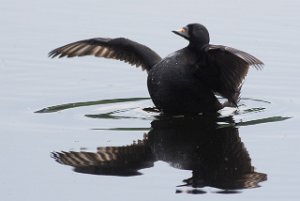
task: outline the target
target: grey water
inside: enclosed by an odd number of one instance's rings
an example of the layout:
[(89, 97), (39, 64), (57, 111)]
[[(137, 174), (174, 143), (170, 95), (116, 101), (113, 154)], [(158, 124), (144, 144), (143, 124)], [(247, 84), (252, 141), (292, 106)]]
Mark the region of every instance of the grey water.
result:
[[(104, 1), (100, 0), (74, 1), (29, 1), (2, 0), (0, 6), (1, 35), (0, 40), (0, 190), (1, 200), (116, 200), (218, 200), (299, 200), (300, 172), (300, 138), (299, 134), (300, 98), (299, 89), (300, 37), (300, 2), (295, 0), (280, 1), (240, 1), (236, 0), (222, 1), (168, 1), (136, 1)], [(47, 57), (49, 51), (64, 44), (94, 37), (126, 37), (144, 44), (164, 56), (186, 45), (186, 41), (170, 32), (192, 22), (203, 23), (209, 30), (212, 44), (222, 44), (246, 51), (261, 59), (266, 64), (261, 72), (251, 68), (244, 84), (238, 109), (224, 108), (219, 116), (186, 118), (178, 117), (171, 118), (159, 115), (149, 97), (146, 85), (146, 73), (123, 62), (91, 57), (64, 59), (51, 59)]]

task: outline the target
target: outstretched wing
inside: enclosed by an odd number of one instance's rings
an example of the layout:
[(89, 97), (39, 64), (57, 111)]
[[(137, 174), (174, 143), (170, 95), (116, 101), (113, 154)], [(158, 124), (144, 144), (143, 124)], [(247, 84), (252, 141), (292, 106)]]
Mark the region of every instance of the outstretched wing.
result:
[(156, 53), (152, 50), (146, 46), (130, 40), (129, 39), (121, 38), (109, 39), (111, 38), (94, 38), (92, 39), (83, 40), (68, 44), (64, 46), (57, 48), (53, 50), (49, 53), (49, 57), (55, 58), (54, 57), (58, 56), (59, 58), (64, 57), (71, 57), (80, 56), (93, 55), (97, 57), (101, 57), (120, 60), (120, 61), (124, 61), (132, 65), (141, 66), (143, 70), (150, 71), (151, 67), (160, 61), (161, 57)]
[(263, 65), (263, 62), (251, 55), (247, 53), (230, 47), (218, 45), (208, 45), (205, 50), (207, 55), (207, 61), (209, 65), (210, 70), (213, 74), (214, 79), (212, 79), (213, 90), (228, 99), (229, 102), (236, 105), (239, 99), (240, 92), (243, 81), (247, 74), (249, 69), (249, 66), (253, 66), (257, 69), (261, 69)]

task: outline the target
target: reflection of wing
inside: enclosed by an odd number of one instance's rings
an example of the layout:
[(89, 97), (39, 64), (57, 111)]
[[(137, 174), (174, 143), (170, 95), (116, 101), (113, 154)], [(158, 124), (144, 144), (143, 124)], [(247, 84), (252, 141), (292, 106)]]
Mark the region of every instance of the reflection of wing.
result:
[[(223, 178), (215, 178), (205, 179), (201, 172), (193, 172), (193, 176), (191, 178), (183, 180), (185, 184), (180, 186), (191, 186), (195, 188), (201, 188), (206, 186), (210, 186), (222, 189), (232, 189), (230, 190), (243, 189), (255, 188), (259, 187), (259, 183), (267, 180), (267, 175), (263, 173), (255, 172), (253, 170), (253, 172), (242, 175), (238, 175), (241, 173), (235, 173), (237, 174), (236, 178), (233, 177), (232, 173), (231, 173), (222, 179)], [(213, 175), (208, 175), (211, 176)]]
[(232, 104), (236, 105), (239, 98), (240, 90), (243, 81), (248, 72), (249, 66), (253, 65), (257, 69), (262, 69), (263, 62), (251, 55), (247, 53), (230, 47), (218, 45), (208, 45), (205, 51), (206, 51), (208, 61), (210, 69), (205, 69), (205, 71), (201, 71), (202, 75), (212, 87), (214, 91), (220, 94), (228, 99)]
[(161, 60), (160, 56), (152, 50), (146, 46), (130, 40), (129, 39), (121, 38), (112, 39), (108, 38), (94, 38), (92, 39), (83, 40), (68, 44), (64, 46), (55, 49), (50, 52), (49, 55), (52, 58), (57, 56), (62, 57), (66, 56), (69, 57), (93, 55), (97, 57), (101, 57), (115, 59), (119, 60), (124, 61), (132, 65), (141, 66), (143, 70), (150, 70), (153, 65), (157, 63)]
[(88, 152), (76, 152), (72, 151), (68, 152), (56, 152), (52, 153), (52, 157), (58, 162), (65, 165), (73, 166), (77, 172), (87, 173), (94, 174), (119, 175), (125, 176), (134, 175), (138, 174), (137, 170), (153, 166), (153, 162), (151, 153), (148, 148), (143, 142), (139, 142), (139, 143), (128, 146), (116, 147), (99, 147), (96, 153)]

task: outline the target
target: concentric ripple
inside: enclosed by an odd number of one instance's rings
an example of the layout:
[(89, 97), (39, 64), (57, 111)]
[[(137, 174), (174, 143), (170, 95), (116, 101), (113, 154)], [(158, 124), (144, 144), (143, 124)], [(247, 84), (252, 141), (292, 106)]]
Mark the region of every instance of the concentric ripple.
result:
[[(134, 97), (132, 98), (125, 98), (107, 99), (94, 101), (80, 102), (68, 103), (47, 107), (37, 111), (34, 113), (53, 113), (65, 110), (97, 105), (100, 107), (93, 111), (89, 111), (87, 114), (83, 115), (88, 118), (99, 119), (109, 119), (113, 120), (132, 119), (151, 121), (158, 118), (167, 117), (161, 113), (151, 104), (150, 98), (144, 97)], [(234, 108), (226, 107), (219, 112), (218, 123), (222, 126), (230, 125), (234, 124), (236, 126), (246, 126), (272, 122), (282, 121), (291, 118), (277, 115), (272, 115), (274, 107), (271, 102), (264, 100), (249, 98), (242, 98), (238, 108)], [(94, 130), (125, 130), (129, 131), (144, 130), (149, 128), (126, 127), (126, 128), (115, 127), (113, 128), (94, 128)], [(232, 117), (236, 122), (227, 122), (225, 117)], [(179, 116), (171, 117), (174, 118), (178, 118)]]

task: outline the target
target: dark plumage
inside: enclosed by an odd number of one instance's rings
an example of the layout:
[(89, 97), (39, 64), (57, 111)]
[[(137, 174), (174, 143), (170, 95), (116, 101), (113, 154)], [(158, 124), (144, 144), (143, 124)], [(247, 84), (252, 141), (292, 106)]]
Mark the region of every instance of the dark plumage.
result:
[(218, 100), (214, 94), (219, 94), (228, 100), (228, 105), (238, 106), (237, 105), (243, 80), (247, 74), (250, 65), (252, 65), (258, 69), (262, 68), (263, 62), (248, 53), (227, 46), (215, 45), (209, 44), (209, 34), (206, 28), (200, 24), (190, 24), (177, 31), (172, 31), (190, 41), (188, 46), (173, 53), (163, 59), (151, 49), (146, 46), (124, 38), (117, 38), (113, 39), (107, 38), (95, 38), (72, 43), (53, 50), (49, 54), (50, 57), (69, 57), (91, 55), (124, 61), (132, 65), (141, 66), (148, 74), (148, 88), (151, 98), (158, 109), (165, 113), (172, 114), (189, 114), (208, 113), (215, 112), (224, 107)]

